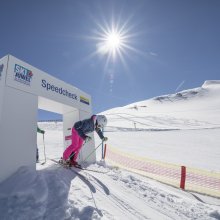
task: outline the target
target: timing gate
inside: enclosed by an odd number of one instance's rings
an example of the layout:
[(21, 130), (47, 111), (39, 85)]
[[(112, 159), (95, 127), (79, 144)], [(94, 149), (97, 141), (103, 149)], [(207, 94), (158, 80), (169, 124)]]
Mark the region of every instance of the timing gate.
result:
[[(91, 96), (75, 87), (60, 80), (24, 62), (10, 55), (8, 55), (0, 59), (0, 181), (4, 180), (22, 166), (27, 166), (36, 169), (36, 162), (37, 127), (38, 109), (41, 109), (61, 114), (63, 115), (63, 134), (64, 150), (71, 142), (70, 138), (72, 125), (78, 120), (82, 120), (91, 116), (92, 112), (91, 103)], [(80, 160), (84, 160), (87, 155), (94, 150), (94, 137), (92, 134), (92, 142), (86, 143), (80, 153)], [(94, 162), (96, 159), (94, 154), (88, 158), (88, 162)]]

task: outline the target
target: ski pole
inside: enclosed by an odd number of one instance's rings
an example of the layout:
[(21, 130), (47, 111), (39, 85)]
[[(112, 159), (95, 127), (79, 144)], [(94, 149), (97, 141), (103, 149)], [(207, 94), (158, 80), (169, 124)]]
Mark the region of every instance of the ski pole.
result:
[[(104, 144), (102, 140), (102, 147), (101, 156), (103, 160), (104, 156), (103, 154), (104, 152)], [(103, 134), (104, 136), (104, 129), (102, 129)]]
[(82, 162), (83, 164), (95, 151), (102, 145), (103, 141), (89, 154)]
[(43, 165), (46, 163), (46, 158), (45, 147), (44, 134), (43, 135), (43, 139), (44, 151), (44, 155), (45, 161), (42, 163), (40, 164)]

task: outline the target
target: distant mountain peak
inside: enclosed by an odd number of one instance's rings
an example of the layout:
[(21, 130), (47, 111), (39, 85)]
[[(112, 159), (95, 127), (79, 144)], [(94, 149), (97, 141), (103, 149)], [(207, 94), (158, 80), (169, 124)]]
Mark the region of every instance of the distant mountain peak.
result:
[(158, 101), (162, 102), (165, 101), (173, 102), (183, 100), (189, 99), (195, 97), (204, 95), (205, 91), (206, 92), (204, 88), (200, 87), (198, 88), (190, 89), (181, 91), (174, 94), (170, 94), (161, 96), (159, 96), (152, 99)]
[(203, 83), (202, 88), (210, 87), (213, 86), (211, 87), (216, 87), (216, 86), (220, 88), (220, 80), (208, 80)]
[(218, 88), (220, 89), (220, 80), (206, 80), (201, 87), (185, 90), (178, 92), (174, 94), (172, 94), (164, 95), (153, 98), (153, 100), (160, 101), (160, 102), (167, 101), (172, 102), (189, 99), (196, 97), (200, 97), (205, 95), (208, 91), (209, 89), (213, 89)]

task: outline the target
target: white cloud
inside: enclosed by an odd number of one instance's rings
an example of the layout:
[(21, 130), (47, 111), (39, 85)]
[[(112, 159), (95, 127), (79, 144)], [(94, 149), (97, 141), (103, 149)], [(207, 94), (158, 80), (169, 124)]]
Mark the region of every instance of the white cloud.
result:
[(158, 54), (153, 52), (148, 53), (152, 56), (158, 56)]

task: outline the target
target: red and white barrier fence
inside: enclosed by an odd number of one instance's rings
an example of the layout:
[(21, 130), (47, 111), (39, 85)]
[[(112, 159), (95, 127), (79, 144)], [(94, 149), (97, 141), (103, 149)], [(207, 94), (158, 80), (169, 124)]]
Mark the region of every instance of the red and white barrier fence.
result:
[(185, 190), (192, 191), (208, 195), (220, 198), (220, 173), (191, 168), (183, 166), (180, 166), (173, 164), (166, 163), (150, 159), (136, 156), (123, 152), (117, 150), (113, 148), (108, 146), (107, 151), (105, 145), (105, 155), (106, 161), (117, 166), (140, 174), (151, 178), (170, 185), (180, 188)]

